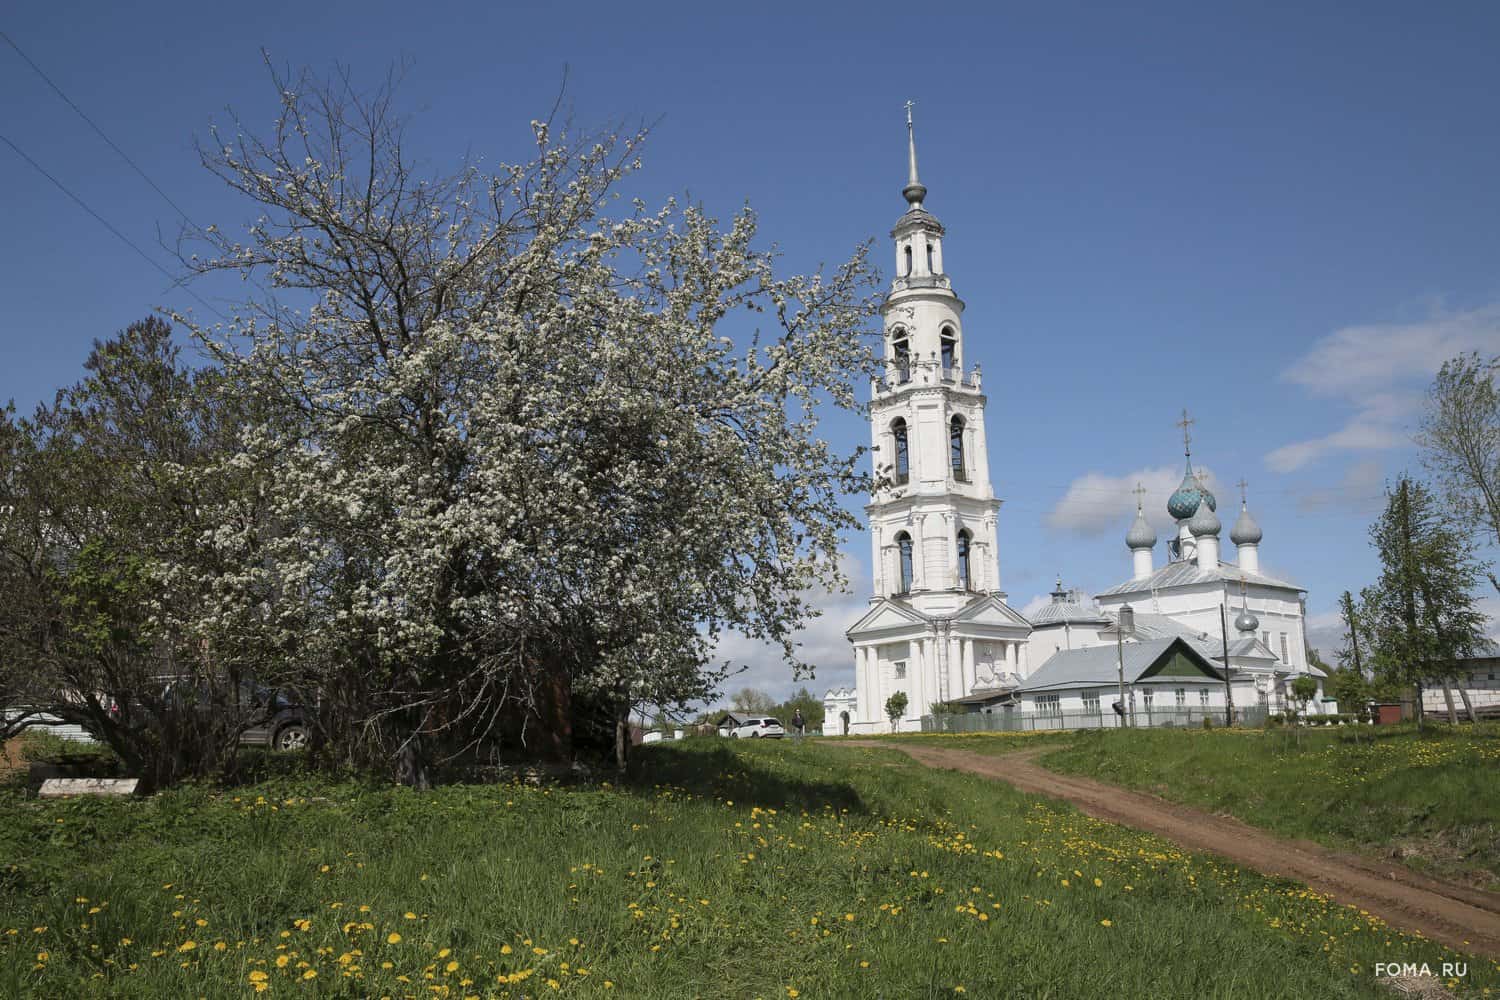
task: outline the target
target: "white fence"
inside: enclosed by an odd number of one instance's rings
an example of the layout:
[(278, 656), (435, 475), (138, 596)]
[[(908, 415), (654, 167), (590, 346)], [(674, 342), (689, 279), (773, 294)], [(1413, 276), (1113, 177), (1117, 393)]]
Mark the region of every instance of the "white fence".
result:
[[(1016, 732), (1120, 728), (1123, 722), (1113, 711), (1093, 713), (1026, 712), (1015, 710), (1010, 712), (974, 713), (921, 717), (922, 732)], [(1206, 717), (1215, 728), (1225, 725), (1224, 708), (1138, 709), (1129, 724), (1140, 728), (1201, 727)], [(1260, 705), (1235, 708), (1235, 726), (1258, 727), (1264, 723), (1268, 710)]]

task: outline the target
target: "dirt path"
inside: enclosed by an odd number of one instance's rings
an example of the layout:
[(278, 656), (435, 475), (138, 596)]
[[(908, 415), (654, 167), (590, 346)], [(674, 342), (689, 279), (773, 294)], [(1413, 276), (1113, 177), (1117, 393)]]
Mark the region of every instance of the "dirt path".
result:
[(1405, 868), (1343, 854), (1306, 841), (1282, 838), (1227, 817), (1217, 816), (1146, 794), (1047, 770), (1035, 762), (1043, 747), (999, 756), (925, 746), (850, 741), (853, 745), (900, 750), (927, 766), (965, 771), (1008, 782), (1020, 791), (1062, 798), (1092, 816), (1156, 834), (1189, 850), (1217, 854), (1247, 868), (1300, 881), (1342, 903), (1353, 904), (1403, 930), (1418, 931), (1430, 939), (1473, 953), (1500, 958), (1500, 895), (1431, 879)]

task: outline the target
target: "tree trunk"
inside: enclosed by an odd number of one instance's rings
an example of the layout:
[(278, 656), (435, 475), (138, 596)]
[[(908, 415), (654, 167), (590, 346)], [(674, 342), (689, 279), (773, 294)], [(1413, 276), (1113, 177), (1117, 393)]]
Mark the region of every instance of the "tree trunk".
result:
[(1446, 677), (1441, 680), (1441, 685), (1445, 700), (1449, 724), (1456, 725), (1458, 720), (1451, 687)]
[(397, 775), (400, 783), (419, 791), (427, 791), (432, 787), (422, 742), (422, 737), (418, 734), (411, 737), (399, 751), (397, 765)]
[(615, 733), (615, 754), (617, 771), (623, 773), (626, 769), (628, 761), (629, 735), (628, 725), (629, 713), (629, 707), (627, 703), (622, 715), (616, 718)]
[(1421, 682), (1415, 683), (1415, 696), (1414, 713), (1419, 731), (1424, 730), (1425, 714), (1423, 703), (1423, 688)]
[(1470, 724), (1479, 722), (1469, 693), (1461, 679), (1458, 685), (1458, 692), (1463, 703), (1466, 716)]

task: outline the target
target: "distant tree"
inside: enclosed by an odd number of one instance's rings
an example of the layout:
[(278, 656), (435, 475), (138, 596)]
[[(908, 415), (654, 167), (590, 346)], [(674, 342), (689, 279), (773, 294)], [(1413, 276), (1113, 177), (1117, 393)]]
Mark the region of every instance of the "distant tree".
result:
[(898, 731), (900, 721), (908, 707), (908, 697), (905, 692), (899, 691), (889, 697), (884, 704), (884, 709), (890, 721), (893, 733)]
[(1301, 674), (1294, 678), (1289, 687), (1289, 691), (1296, 706), (1295, 711), (1299, 717), (1305, 713), (1309, 702), (1318, 694), (1318, 680), (1310, 674)]
[[(1435, 496), (1424, 486), (1403, 475), (1394, 490), (1389, 490), (1386, 509), (1370, 531), (1383, 568), (1379, 582), (1363, 591), (1363, 623), (1375, 674), (1382, 679), (1415, 687), (1418, 723), (1423, 724), (1422, 687), (1436, 683), (1444, 688), (1450, 722), (1457, 722), (1450, 683), (1460, 672), (1460, 659), (1474, 655), (1486, 646), (1486, 618), (1477, 605), (1476, 589), (1486, 567), (1473, 555), (1468, 534), (1449, 523)], [(1471, 720), (1474, 714), (1466, 690), (1459, 687)]]
[(775, 709), (784, 724), (788, 725), (793, 713), (800, 710), (808, 731), (815, 732), (822, 728), (824, 721), (824, 705), (803, 685), (794, 694)]
[(734, 693), (730, 698), (731, 709), (737, 714), (764, 714), (772, 712), (777, 708), (776, 704), (769, 694), (756, 688), (746, 687)]
[[(1492, 544), (1500, 544), (1500, 393), (1494, 383), (1497, 360), (1483, 360), (1476, 353), (1456, 356), (1442, 366), (1430, 387), (1425, 411), (1416, 440), (1422, 449), (1423, 462), (1444, 488), (1446, 502), (1459, 504)], [(1491, 585), (1500, 591), (1500, 581), (1490, 574)]]

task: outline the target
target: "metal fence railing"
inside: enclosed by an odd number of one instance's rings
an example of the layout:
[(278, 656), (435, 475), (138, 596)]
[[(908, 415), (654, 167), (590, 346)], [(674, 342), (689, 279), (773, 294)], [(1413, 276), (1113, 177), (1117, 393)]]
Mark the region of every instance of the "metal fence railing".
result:
[[(1024, 712), (1018, 709), (1009, 712), (999, 711), (921, 717), (922, 732), (1016, 732), (1121, 728), (1121, 721), (1113, 711), (1064, 713), (1052, 712)], [(1162, 728), (1202, 727), (1204, 717), (1216, 728), (1225, 725), (1224, 708), (1165, 708), (1146, 710), (1138, 706), (1131, 724), (1137, 727)], [(1235, 726), (1258, 727), (1265, 723), (1267, 709), (1261, 705), (1235, 708)]]

